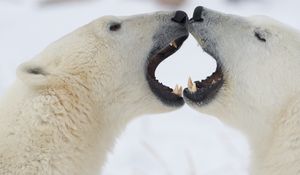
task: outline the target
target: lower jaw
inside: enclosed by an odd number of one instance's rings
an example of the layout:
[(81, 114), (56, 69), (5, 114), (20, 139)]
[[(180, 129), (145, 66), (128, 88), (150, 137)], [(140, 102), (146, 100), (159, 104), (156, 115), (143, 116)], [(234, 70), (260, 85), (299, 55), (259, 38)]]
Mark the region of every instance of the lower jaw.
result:
[(211, 87), (207, 89), (202, 88), (199, 89), (195, 92), (191, 92), (188, 88), (184, 89), (184, 92), (183, 92), (185, 99), (186, 99), (201, 106), (204, 105), (208, 104), (215, 99), (218, 94), (224, 83), (224, 80), (220, 80), (220, 81), (216, 83), (216, 84)]

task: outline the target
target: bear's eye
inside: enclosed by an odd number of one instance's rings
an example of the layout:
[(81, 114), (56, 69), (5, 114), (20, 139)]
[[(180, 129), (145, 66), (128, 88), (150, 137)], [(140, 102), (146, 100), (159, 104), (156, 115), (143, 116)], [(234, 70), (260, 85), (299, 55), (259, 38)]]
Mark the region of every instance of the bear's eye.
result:
[(119, 23), (114, 23), (110, 25), (109, 28), (110, 31), (117, 31), (121, 28), (121, 24)]
[(269, 32), (267, 29), (257, 28), (255, 28), (254, 30), (254, 34), (257, 39), (261, 42), (267, 42), (267, 38), (271, 36), (270, 30)]
[(258, 40), (262, 42), (266, 42), (266, 38), (260, 33), (259, 32), (255, 32), (255, 36)]

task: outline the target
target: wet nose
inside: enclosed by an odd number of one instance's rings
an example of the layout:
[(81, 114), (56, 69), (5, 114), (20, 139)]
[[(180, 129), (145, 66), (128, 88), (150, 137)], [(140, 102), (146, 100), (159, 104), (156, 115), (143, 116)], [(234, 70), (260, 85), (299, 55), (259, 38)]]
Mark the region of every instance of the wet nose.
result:
[(188, 15), (183, 11), (176, 11), (175, 16), (172, 18), (172, 22), (173, 21), (182, 25), (185, 25), (187, 23), (188, 19)]
[(203, 6), (199, 6), (195, 8), (193, 15), (193, 20), (196, 22), (203, 22), (203, 19), (204, 21), (202, 14), (203, 16), (204, 7)]

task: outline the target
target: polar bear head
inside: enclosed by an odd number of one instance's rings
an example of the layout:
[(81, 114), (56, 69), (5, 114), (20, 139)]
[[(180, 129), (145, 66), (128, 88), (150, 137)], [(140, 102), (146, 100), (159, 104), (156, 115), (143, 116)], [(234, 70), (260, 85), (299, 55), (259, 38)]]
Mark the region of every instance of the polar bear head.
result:
[(163, 85), (155, 78), (155, 70), (159, 63), (172, 54), (177, 51), (188, 35), (186, 24), (187, 20), (187, 15), (181, 11), (175, 12), (160, 12), (127, 17), (106, 16), (96, 20), (78, 29), (70, 34), (55, 42), (32, 60), (20, 66), (18, 72), (18, 76), (30, 89), (40, 92), (44, 90), (57, 89), (64, 87), (72, 86), (73, 91), (80, 90), (79, 95), (84, 95), (106, 116), (120, 116), (122, 119), (143, 114), (163, 112), (171, 111), (184, 104), (183, 98), (177, 93), (173, 93), (173, 89)]
[(300, 33), (295, 30), (267, 17), (260, 16), (248, 17), (243, 17), (221, 13), (201, 7), (197, 7), (189, 24), (189, 29), (192, 34), (197, 40), (205, 52), (212, 56), (217, 61), (217, 67), (215, 72), (205, 80), (193, 82), (189, 81), (189, 88), (184, 90), (184, 95), (188, 103), (198, 110), (218, 117), (232, 125), (243, 130), (251, 130), (251, 132), (260, 132), (264, 128), (271, 127), (279, 113), (300, 90), (300, 82), (297, 80), (300, 72)]

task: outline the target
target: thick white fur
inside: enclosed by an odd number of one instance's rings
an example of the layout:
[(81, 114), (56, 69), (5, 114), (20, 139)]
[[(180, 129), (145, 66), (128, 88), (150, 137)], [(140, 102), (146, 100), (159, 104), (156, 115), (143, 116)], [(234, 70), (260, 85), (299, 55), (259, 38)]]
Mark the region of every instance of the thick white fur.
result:
[[(18, 79), (2, 99), (0, 106), (0, 175), (94, 175), (98, 174), (105, 161), (107, 152), (112, 148), (115, 139), (131, 119), (139, 115), (149, 113), (167, 112), (174, 109), (161, 104), (149, 89), (145, 76), (145, 64), (148, 55), (153, 46), (153, 37), (158, 30), (168, 24), (175, 13), (155, 13), (129, 17), (105, 17), (98, 19), (55, 42), (29, 62), (20, 66), (17, 73)], [(110, 23), (120, 22), (122, 26), (120, 30), (116, 32), (109, 31)], [(29, 72), (33, 70), (38, 70), (34, 73)]]
[[(226, 123), (240, 130), (248, 137), (253, 152), (251, 170), (251, 175), (293, 175), (300, 174), (300, 83), (299, 79), (300, 75), (300, 32), (267, 17), (257, 16), (248, 18), (224, 14), (207, 9), (203, 9), (203, 22), (196, 22), (190, 25), (191, 32), (204, 48), (211, 47), (213, 52), (220, 60), (224, 73), (225, 83), (215, 98), (209, 103), (205, 105), (200, 105), (190, 102), (188, 103), (201, 112), (207, 113), (217, 117)], [(259, 41), (255, 36), (255, 31), (259, 31), (262, 36), (266, 38), (266, 42)]]

